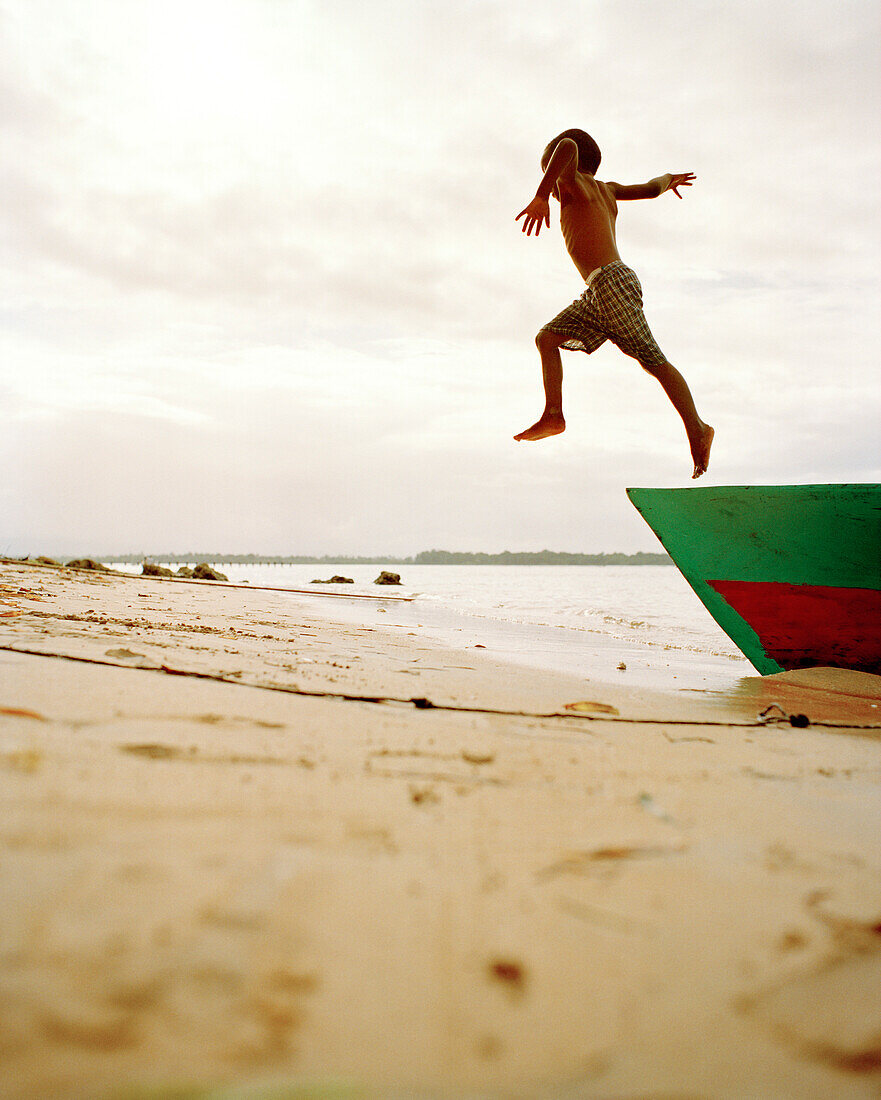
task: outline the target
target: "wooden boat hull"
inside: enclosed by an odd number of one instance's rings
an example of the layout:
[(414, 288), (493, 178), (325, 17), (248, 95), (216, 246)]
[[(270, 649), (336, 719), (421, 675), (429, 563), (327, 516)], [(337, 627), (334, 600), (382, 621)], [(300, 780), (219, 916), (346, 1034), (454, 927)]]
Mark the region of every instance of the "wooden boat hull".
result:
[(628, 495), (713, 617), (759, 672), (765, 674), (820, 665), (854, 669), (881, 674), (881, 485), (857, 484), (787, 486), (731, 486), (678, 489), (628, 488)]

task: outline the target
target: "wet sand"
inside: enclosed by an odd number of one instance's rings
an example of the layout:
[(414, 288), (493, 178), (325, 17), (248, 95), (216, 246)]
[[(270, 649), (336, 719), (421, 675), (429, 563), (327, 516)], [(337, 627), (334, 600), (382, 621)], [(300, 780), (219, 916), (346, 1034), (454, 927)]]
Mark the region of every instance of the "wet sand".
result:
[(0, 1096), (13, 1098), (268, 1097), (668, 1100), (878, 1096), (881, 1074), (881, 678), (824, 670), (744, 680), (730, 693), (654, 692), (507, 665), (487, 650), (442, 649), (396, 621), (391, 602), (382, 627), (326, 623), (309, 602), (269, 592), (10, 564), (0, 565), (0, 887), (3, 915), (0, 978)]

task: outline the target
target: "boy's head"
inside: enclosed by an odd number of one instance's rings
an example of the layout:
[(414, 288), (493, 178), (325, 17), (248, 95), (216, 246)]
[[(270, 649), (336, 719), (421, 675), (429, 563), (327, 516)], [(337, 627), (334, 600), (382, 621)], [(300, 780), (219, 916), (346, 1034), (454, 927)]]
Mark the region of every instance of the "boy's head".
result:
[(546, 169), (556, 145), (562, 140), (568, 138), (575, 142), (578, 148), (578, 170), (594, 175), (598, 169), (601, 159), (601, 152), (593, 138), (582, 129), (569, 129), (560, 134), (549, 143), (543, 153), (541, 163), (542, 171)]

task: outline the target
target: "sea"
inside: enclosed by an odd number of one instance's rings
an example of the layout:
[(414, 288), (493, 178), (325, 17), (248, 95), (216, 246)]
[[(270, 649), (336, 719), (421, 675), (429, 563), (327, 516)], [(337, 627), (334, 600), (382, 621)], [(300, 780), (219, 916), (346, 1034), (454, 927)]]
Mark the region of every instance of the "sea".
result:
[[(398, 628), (455, 649), (485, 648), (493, 657), (534, 669), (553, 669), (596, 680), (664, 689), (725, 690), (755, 672), (709, 614), (674, 566), (450, 565), (362, 565), (323, 563), (291, 564), (216, 565), (235, 583), (295, 590), (288, 597), (331, 621)], [(379, 586), (373, 583), (383, 568), (400, 574), (401, 586)], [(314, 584), (338, 574), (352, 579), (352, 584)]]

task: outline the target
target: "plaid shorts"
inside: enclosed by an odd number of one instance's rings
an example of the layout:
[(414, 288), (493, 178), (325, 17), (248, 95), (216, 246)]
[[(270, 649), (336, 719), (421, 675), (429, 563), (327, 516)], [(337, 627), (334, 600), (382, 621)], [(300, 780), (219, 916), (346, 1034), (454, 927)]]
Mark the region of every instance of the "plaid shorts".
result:
[(636, 274), (621, 261), (614, 261), (599, 269), (582, 296), (542, 327), (566, 338), (561, 347), (590, 354), (598, 349), (608, 338), (622, 351), (647, 366), (658, 366), (667, 361), (647, 325), (642, 306), (642, 289)]

